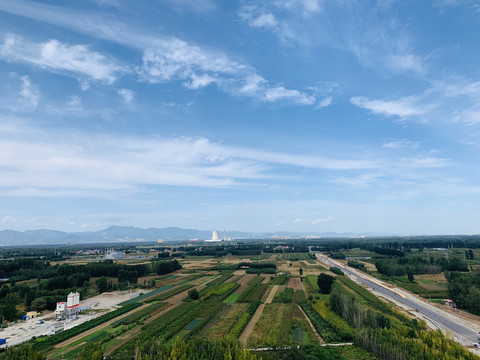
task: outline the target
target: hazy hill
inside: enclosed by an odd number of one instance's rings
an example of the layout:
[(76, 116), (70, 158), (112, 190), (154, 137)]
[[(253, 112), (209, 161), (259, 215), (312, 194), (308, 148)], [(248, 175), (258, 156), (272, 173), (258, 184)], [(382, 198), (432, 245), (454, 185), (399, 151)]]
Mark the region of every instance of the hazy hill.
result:
[[(160, 239), (167, 241), (186, 240), (197, 238), (201, 240), (209, 239), (213, 236), (211, 231), (204, 231), (193, 229), (185, 229), (176, 227), (158, 228), (152, 228), (144, 229), (131, 226), (111, 226), (105, 229), (93, 232), (77, 232), (71, 233), (44, 229), (23, 231), (6, 230), (0, 231), (0, 246), (33, 245), (66, 244), (70, 242), (75, 242), (79, 244), (86, 243), (103, 243), (153, 241)], [(226, 232), (226, 236), (236, 239), (243, 238), (269, 238), (273, 236), (285, 237), (302, 236), (335, 237), (345, 237), (358, 236), (358, 234), (346, 233), (341, 234), (332, 232), (324, 233), (276, 232), (278, 233), (251, 233), (235, 231)], [(387, 234), (369, 234), (367, 236), (385, 235)], [(219, 231), (219, 237), (223, 237), (223, 233)]]

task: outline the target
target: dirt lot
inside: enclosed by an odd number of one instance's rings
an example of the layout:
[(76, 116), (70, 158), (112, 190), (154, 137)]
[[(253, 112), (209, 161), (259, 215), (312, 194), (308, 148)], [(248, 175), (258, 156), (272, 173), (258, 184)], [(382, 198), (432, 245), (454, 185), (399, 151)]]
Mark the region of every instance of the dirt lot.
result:
[(241, 275), (235, 276), (233, 277), (228, 280), (228, 282), (236, 282), (241, 285), (240, 286), (240, 287), (235, 290), (235, 293), (241, 294), (248, 287), (248, 283), (252, 281), (252, 279), (257, 275), (253, 274), (246, 274), (248, 275), (239, 276)]
[(97, 296), (89, 298), (80, 302), (80, 307), (84, 307), (87, 306), (91, 309), (109, 309), (117, 305), (122, 302), (133, 298), (138, 296), (141, 291), (130, 292), (122, 291), (117, 292), (111, 292), (103, 293)]
[(212, 258), (208, 259), (204, 259), (200, 258), (202, 259), (189, 259), (181, 262), (182, 267), (187, 270), (190, 269), (198, 269), (210, 267), (214, 266), (217, 262), (216, 260)]
[[(20, 321), (7, 327), (0, 332), (0, 337), (7, 339), (7, 345), (11, 346), (20, 344), (29, 340), (34, 336), (38, 336), (50, 334), (56, 327), (64, 322), (53, 321), (53, 312), (47, 312), (43, 315), (26, 321)], [(106, 293), (84, 300), (80, 300), (80, 307), (88, 307), (94, 310), (104, 310), (92, 314), (84, 315), (79, 315), (78, 319), (66, 322), (64, 326), (65, 330), (79, 325), (82, 323), (104, 314), (106, 310), (110, 309), (122, 302), (130, 299), (139, 295), (140, 291), (132, 292), (121, 291), (117, 292)], [(44, 323), (40, 324), (41, 319)]]
[(291, 277), (287, 286), (294, 289), (294, 291), (301, 290), (303, 290), (306, 294), (306, 290), (304, 286), (303, 282), (300, 281), (300, 278), (295, 277)]

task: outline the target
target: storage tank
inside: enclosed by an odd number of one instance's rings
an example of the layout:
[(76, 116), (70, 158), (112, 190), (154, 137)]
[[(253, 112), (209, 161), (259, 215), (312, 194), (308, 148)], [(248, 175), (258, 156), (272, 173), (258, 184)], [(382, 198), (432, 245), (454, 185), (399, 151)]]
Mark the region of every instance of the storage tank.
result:
[(69, 309), (74, 307), (75, 296), (74, 293), (70, 293), (67, 298), (67, 308)]
[(75, 306), (79, 306), (80, 299), (80, 295), (77, 291), (75, 294)]

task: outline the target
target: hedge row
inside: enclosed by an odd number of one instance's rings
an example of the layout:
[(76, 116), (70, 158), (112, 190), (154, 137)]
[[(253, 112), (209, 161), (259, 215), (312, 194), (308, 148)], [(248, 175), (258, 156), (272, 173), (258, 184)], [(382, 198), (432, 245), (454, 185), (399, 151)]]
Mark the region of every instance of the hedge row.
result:
[(200, 292), (200, 300), (206, 300), (212, 297), (213, 296), (220, 296), (225, 298), (229, 295), (236, 289), (240, 286), (238, 283), (232, 283), (234, 282), (230, 283), (225, 283), (212, 287), (208, 287), (204, 289)]
[(138, 311), (127, 316), (112, 323), (112, 326), (115, 327), (121, 325), (128, 325), (134, 323), (144, 317), (155, 311), (160, 309), (164, 307), (168, 303), (162, 302), (157, 302), (159, 303), (152, 304)]
[(195, 285), (192, 284), (184, 284), (176, 287), (159, 295), (149, 298), (145, 301), (145, 303), (149, 303), (155, 301), (162, 301), (170, 297), (189, 289)]
[(339, 342), (343, 340), (328, 323), (312, 308), (310, 304), (306, 303), (300, 305), (312, 323), (319, 334), (326, 343), (330, 343)]

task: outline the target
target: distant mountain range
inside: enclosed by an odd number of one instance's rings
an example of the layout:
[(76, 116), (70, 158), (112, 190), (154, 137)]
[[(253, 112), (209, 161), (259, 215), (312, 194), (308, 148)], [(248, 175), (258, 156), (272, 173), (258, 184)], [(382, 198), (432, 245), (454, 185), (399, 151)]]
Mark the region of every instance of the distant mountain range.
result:
[[(6, 230), (0, 231), (0, 246), (44, 245), (76, 243), (79, 244), (98, 243), (150, 242), (162, 239), (166, 241), (174, 241), (194, 239), (204, 240), (212, 238), (212, 232), (192, 229), (184, 229), (176, 227), (142, 229), (131, 226), (112, 226), (103, 230), (92, 232), (75, 232), (71, 233), (52, 230), (34, 230), (22, 231)], [(286, 232), (264, 233), (253, 233), (234, 231), (225, 234), (229, 237), (236, 239), (247, 239), (270, 238), (274, 236), (282, 237), (307, 236), (330, 237), (359, 237), (359, 234), (349, 233), (336, 233), (332, 232), (322, 233)], [(370, 236), (394, 236), (394, 234), (365, 233), (361, 235)], [(223, 233), (218, 235), (222, 237)]]

